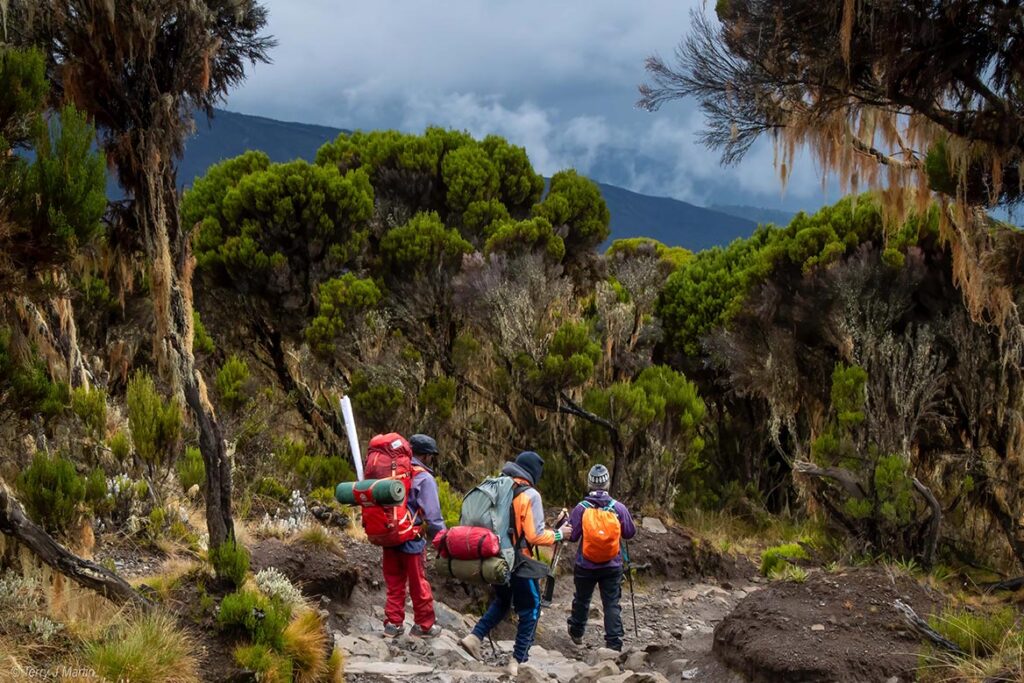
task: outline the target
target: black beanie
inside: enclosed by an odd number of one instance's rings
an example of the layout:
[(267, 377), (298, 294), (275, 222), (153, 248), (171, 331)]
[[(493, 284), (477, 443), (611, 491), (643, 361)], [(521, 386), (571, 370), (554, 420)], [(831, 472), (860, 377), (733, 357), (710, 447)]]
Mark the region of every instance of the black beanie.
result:
[(535, 487), (539, 482), (543, 473), (544, 460), (540, 455), (532, 451), (523, 451), (515, 458), (515, 463), (529, 474), (531, 478), (531, 482)]

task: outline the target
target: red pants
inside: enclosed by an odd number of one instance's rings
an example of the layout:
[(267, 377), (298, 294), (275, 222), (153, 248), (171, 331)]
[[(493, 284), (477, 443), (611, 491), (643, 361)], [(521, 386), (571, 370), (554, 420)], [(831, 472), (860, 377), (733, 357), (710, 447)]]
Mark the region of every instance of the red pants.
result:
[(387, 596), (385, 608), (385, 623), (403, 625), (405, 618), (405, 600), (407, 583), (413, 606), (415, 623), (425, 630), (433, 626), (435, 618), (431, 588), (425, 577), (424, 558), (423, 553), (410, 554), (391, 548), (383, 548), (383, 572), (387, 590)]

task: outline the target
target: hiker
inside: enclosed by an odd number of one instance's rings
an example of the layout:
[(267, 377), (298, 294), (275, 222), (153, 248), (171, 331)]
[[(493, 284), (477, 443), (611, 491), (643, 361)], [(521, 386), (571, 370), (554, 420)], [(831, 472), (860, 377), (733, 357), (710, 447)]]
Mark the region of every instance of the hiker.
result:
[(604, 626), (606, 647), (620, 652), (624, 633), (620, 606), (623, 563), (620, 540), (634, 538), (636, 527), (627, 506), (609, 496), (610, 473), (605, 466), (599, 464), (592, 467), (588, 474), (589, 495), (574, 508), (569, 517), (571, 529), (570, 542), (579, 542), (574, 568), (575, 591), (570, 616), (567, 621), (569, 636), (574, 644), (582, 646), (591, 600), (595, 587), (599, 588), (604, 614)]
[[(442, 629), (436, 622), (431, 588), (425, 576), (424, 552), (427, 544), (422, 534), (395, 547), (383, 547), (383, 571), (387, 592), (384, 630), (387, 637), (396, 637), (404, 633), (406, 585), (413, 605), (415, 625), (410, 629), (410, 635), (431, 638), (440, 634)], [(425, 525), (425, 532), (430, 539), (445, 529), (440, 504), (437, 484), (430, 466), (438, 452), (436, 441), (432, 437), (416, 433), (407, 440), (412, 450), (413, 479), (406, 504), (416, 526)]]
[(535, 487), (541, 479), (544, 461), (536, 452), (525, 451), (503, 467), (502, 474), (511, 477), (520, 488), (512, 503), (514, 517), (512, 529), (516, 558), (508, 585), (495, 586), (494, 597), (487, 610), (469, 635), (460, 641), (461, 647), (480, 661), (482, 640), (505, 618), (513, 606), (519, 619), (513, 653), (504, 672), (514, 678), (518, 676), (519, 665), (527, 661), (529, 650), (533, 643), (541, 605), (539, 580), (547, 575), (548, 566), (532, 558), (534, 548), (538, 546), (551, 546), (562, 541), (573, 531), (567, 525), (560, 530), (545, 529), (543, 508), (540, 494)]

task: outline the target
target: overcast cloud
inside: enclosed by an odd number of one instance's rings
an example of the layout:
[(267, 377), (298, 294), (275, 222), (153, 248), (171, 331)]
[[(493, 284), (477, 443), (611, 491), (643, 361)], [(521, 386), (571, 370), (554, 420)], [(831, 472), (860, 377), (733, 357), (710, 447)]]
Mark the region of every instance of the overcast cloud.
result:
[(332, 0), (264, 0), (270, 11), (269, 29), (279, 40), (272, 65), (256, 67), (249, 81), (231, 95), (228, 109), (275, 118), (354, 129), (393, 128), (416, 132), (431, 124), (463, 129), (479, 136), (495, 132), (526, 148), (536, 168), (545, 175), (572, 166), (594, 178), (645, 193), (671, 196), (696, 203), (743, 203), (769, 207), (814, 208), (823, 201), (820, 182), (809, 163), (798, 164), (783, 198), (767, 140), (736, 168), (720, 168), (716, 154), (704, 150), (695, 139), (702, 118), (692, 102), (675, 103), (654, 114), (634, 109), (638, 84), (644, 80), (643, 59), (652, 53), (671, 54), (689, 25), (689, 10), (703, 6), (702, 0), (595, 0), (554, 3), (526, 0), (513, 3), (493, 0), (429, 2), (385, 0), (343, 3)]

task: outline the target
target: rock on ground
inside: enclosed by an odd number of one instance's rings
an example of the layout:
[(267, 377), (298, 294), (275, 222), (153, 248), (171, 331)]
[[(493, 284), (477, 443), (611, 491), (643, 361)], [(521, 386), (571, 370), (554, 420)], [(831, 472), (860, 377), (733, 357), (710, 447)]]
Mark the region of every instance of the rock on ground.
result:
[(938, 596), (903, 575), (894, 577), (877, 568), (849, 569), (841, 574), (813, 573), (802, 583), (778, 581), (743, 599), (715, 629), (713, 650), (722, 661), (755, 682), (791, 681), (809, 683), (832, 681), (884, 681), (892, 675), (912, 679), (920, 644), (917, 638), (903, 628), (901, 618), (891, 605), (899, 597), (922, 615), (930, 614), (938, 605)]
[(257, 572), (268, 567), (275, 567), (283, 573), (307, 595), (315, 597), (325, 596), (334, 600), (347, 601), (362, 574), (360, 567), (325, 548), (300, 542), (287, 543), (275, 538), (267, 538), (254, 544), (251, 550), (253, 572)]

